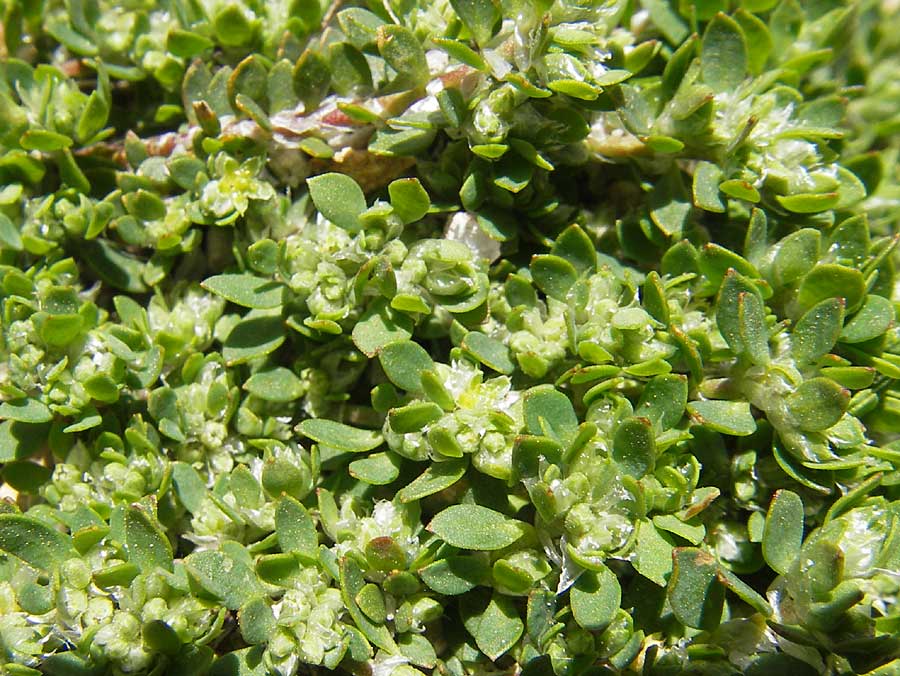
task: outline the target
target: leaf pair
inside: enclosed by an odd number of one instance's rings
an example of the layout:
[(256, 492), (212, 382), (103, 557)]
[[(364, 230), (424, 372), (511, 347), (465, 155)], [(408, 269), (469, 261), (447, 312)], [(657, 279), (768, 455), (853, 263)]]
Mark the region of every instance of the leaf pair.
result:
[[(312, 201), (321, 214), (337, 225), (351, 233), (358, 233), (361, 229), (360, 216), (367, 210), (366, 199), (362, 190), (355, 180), (345, 174), (335, 173), (327, 173), (307, 179), (307, 184)], [(395, 180), (388, 186), (392, 209), (404, 223), (411, 223), (422, 219), (431, 207), (431, 203), (427, 193), (416, 178)], [(395, 40), (396, 36), (387, 39)]]

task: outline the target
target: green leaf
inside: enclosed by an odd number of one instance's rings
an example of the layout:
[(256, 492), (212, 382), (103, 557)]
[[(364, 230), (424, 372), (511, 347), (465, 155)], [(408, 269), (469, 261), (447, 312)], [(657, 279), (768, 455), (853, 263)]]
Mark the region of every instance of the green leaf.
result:
[(495, 24), (499, 21), (501, 14), (498, 4), (490, 0), (451, 0), (451, 6), (480, 46), (488, 42), (492, 37)]
[[(262, 467), (261, 480), (262, 487), (269, 495), (279, 496), (283, 493), (291, 495), (298, 499), (303, 499), (313, 487), (309, 469), (305, 463), (287, 455), (275, 454), (269, 451), (264, 456), (265, 461)], [(258, 497), (258, 488), (254, 483), (252, 489), (253, 495)], [(234, 475), (232, 475), (232, 490), (237, 494), (234, 485)]]
[(20, 494), (38, 495), (42, 487), (51, 479), (53, 471), (52, 469), (28, 460), (14, 461), (6, 463), (2, 470), (3, 481)]
[(358, 93), (371, 90), (372, 84), (372, 73), (364, 55), (352, 45), (346, 42), (334, 42), (329, 47), (328, 53), (333, 87), (339, 93), (346, 96), (351, 96)]
[(718, 165), (709, 162), (701, 161), (696, 166), (693, 177), (693, 199), (695, 206), (714, 213), (724, 213), (726, 208), (720, 194), (719, 186), (723, 178), (723, 174)]
[(855, 264), (862, 262), (869, 250), (871, 243), (868, 220), (864, 213), (844, 220), (833, 230), (829, 238), (828, 249), (837, 261)]
[(42, 340), (50, 346), (61, 346), (69, 344), (77, 338), (84, 326), (84, 318), (76, 314), (59, 314), (47, 316), (37, 312), (33, 319)]
[(246, 45), (252, 41), (256, 28), (251, 21), (237, 5), (225, 5), (215, 15), (213, 22), (213, 27), (220, 42), (227, 47), (240, 47)]
[(49, 408), (39, 400), (28, 398), (26, 399), (19, 399), (0, 403), (0, 418), (7, 420), (34, 424), (48, 422), (52, 420), (53, 416)]
[(762, 541), (762, 553), (767, 563), (778, 573), (784, 575), (788, 572), (800, 553), (803, 538), (804, 520), (804, 507), (801, 498), (794, 492), (783, 489), (776, 492), (770, 504), (766, 518)]
[(534, 175), (534, 165), (513, 152), (505, 155), (500, 161), (494, 164), (494, 183), (497, 187), (512, 193), (522, 192), (528, 185)]
[(200, 283), (203, 288), (233, 303), (247, 308), (266, 309), (279, 307), (283, 304), (284, 287), (281, 283), (247, 274), (223, 274), (211, 277)]
[(756, 364), (761, 365), (767, 364), (770, 358), (768, 342), (769, 334), (769, 329), (765, 319), (765, 312), (762, 301), (755, 292), (740, 292), (738, 300), (738, 327), (742, 346), (751, 360)]
[[(826, 540), (817, 540), (807, 545), (803, 553), (807, 563), (800, 568), (808, 579), (810, 588), (815, 595), (827, 594), (833, 590), (841, 583), (844, 571), (845, 555), (842, 549), (833, 543)], [(799, 556), (802, 550), (798, 545), (791, 563)]]
[(674, 168), (657, 180), (647, 199), (651, 218), (654, 224), (668, 237), (680, 238), (687, 224), (691, 211), (691, 203), (686, 191), (681, 172), (678, 168)]
[(656, 459), (656, 444), (650, 421), (646, 418), (630, 417), (623, 421), (619, 426), (614, 435), (611, 456), (621, 468), (624, 474), (639, 479), (652, 470)]
[(828, 192), (826, 193), (804, 193), (784, 196), (780, 195), (776, 195), (776, 199), (787, 211), (801, 214), (818, 213), (834, 208), (840, 200), (838, 192)]
[(722, 182), (719, 186), (720, 191), (733, 198), (744, 200), (753, 203), (759, 202), (761, 198), (759, 191), (753, 185), (747, 181), (738, 179), (731, 179)]
[(255, 566), (255, 571), (261, 581), (272, 585), (289, 587), (295, 584), (305, 563), (316, 563), (316, 558), (311, 562), (306, 562), (303, 557), (293, 553), (277, 553), (273, 554), (264, 554), (257, 559)]
[(369, 144), (368, 149), (373, 155), (391, 157), (407, 157), (423, 153), (429, 148), (436, 135), (435, 129), (421, 129), (413, 128), (396, 130), (387, 128), (377, 130)]
[(135, 564), (129, 563), (120, 563), (107, 566), (101, 570), (95, 571), (92, 577), (95, 584), (102, 588), (107, 588), (117, 586), (128, 586), (140, 574), (140, 570)]
[(748, 11), (746, 6), (737, 10), (733, 16), (743, 31), (748, 50), (748, 67), (752, 75), (758, 75), (763, 72), (773, 48), (772, 38), (769, 30), (765, 23)]
[(545, 436), (521, 435), (516, 439), (513, 451), (513, 468), (519, 477), (530, 478), (538, 476), (542, 461), (546, 461), (552, 464), (559, 464), (565, 447), (556, 440)]
[(651, 271), (647, 276), (642, 287), (642, 304), (645, 310), (655, 319), (664, 325), (668, 326), (670, 322), (670, 313), (665, 289), (659, 276), (656, 271)]
[[(88, 408), (75, 422), (63, 428), (63, 432), (67, 434), (85, 431), (99, 426), (102, 422), (102, 418), (95, 408)], [(172, 423), (166, 419), (161, 421), (160, 427), (161, 431), (164, 431), (163, 423)]]
[(316, 418), (302, 421), (295, 429), (300, 433), (316, 442), (341, 451), (359, 453), (372, 450), (383, 444), (383, 437), (377, 432), (355, 428), (336, 421)]
[(304, 51), (293, 70), (293, 76), (294, 90), (303, 102), (306, 110), (314, 110), (318, 105), (327, 92), (330, 84), (331, 77), (326, 58), (310, 47)]
[(366, 583), (355, 597), (358, 606), (365, 616), (377, 624), (384, 624), (387, 619), (387, 610), (385, 605), (384, 596), (378, 586), (372, 583)]
[(769, 247), (768, 238), (768, 222), (764, 211), (758, 208), (753, 208), (750, 217), (744, 242), (743, 250), (744, 258), (754, 265), (759, 265), (766, 253)]
[(879, 295), (869, 294), (862, 306), (844, 327), (840, 334), (840, 342), (851, 344), (872, 340), (884, 334), (893, 324), (895, 316), (894, 305), (890, 300)]
[(735, 401), (705, 400), (707, 401), (694, 401), (687, 404), (687, 410), (695, 423), (706, 426), (721, 433), (734, 436), (747, 436), (756, 431), (756, 423), (750, 410), (749, 402)]
[(597, 262), (596, 251), (593, 243), (590, 238), (580, 226), (573, 224), (566, 228), (555, 240), (551, 250), (551, 254), (565, 259), (575, 267), (579, 275), (595, 271)]
[(147, 286), (143, 279), (142, 274), (145, 265), (135, 257), (125, 254), (108, 241), (104, 239), (97, 238), (79, 243), (79, 258), (86, 263), (101, 280), (114, 288), (134, 294), (147, 292)]
[(367, 562), (374, 569), (384, 572), (399, 571), (405, 569), (407, 565), (407, 555), (404, 549), (393, 537), (381, 536), (370, 539), (365, 545), (364, 550)]
[(747, 73), (748, 63), (747, 47), (740, 27), (734, 20), (722, 13), (718, 13), (707, 25), (702, 41), (701, 71), (704, 82), (718, 92), (731, 91), (740, 85)]
[(70, 147), (73, 142), (69, 136), (48, 130), (40, 129), (32, 129), (25, 132), (21, 137), (19, 141), (22, 148), (26, 150), (33, 150), (45, 152), (51, 152), (64, 149)]
[(22, 251), (23, 245), (19, 229), (5, 214), (0, 213), (0, 247), (14, 250), (15, 251)]
[(209, 676), (268, 676), (271, 672), (264, 658), (266, 649), (262, 645), (233, 651), (216, 658), (209, 671)]
[(392, 409), (388, 414), (388, 418), (391, 429), (398, 434), (403, 434), (420, 431), (427, 425), (440, 419), (444, 413), (443, 409), (435, 403), (416, 401), (404, 406)]
[(152, 620), (143, 624), (141, 636), (146, 646), (165, 655), (175, 655), (182, 649), (182, 641), (178, 634), (174, 631), (170, 625), (161, 620)]
[(276, 626), (276, 621), (272, 608), (264, 597), (254, 597), (245, 603), (240, 609), (238, 616), (241, 635), (246, 642), (252, 645), (266, 643)]
[(142, 572), (150, 572), (158, 568), (171, 571), (173, 564), (173, 552), (171, 544), (156, 519), (152, 518), (143, 510), (133, 505), (125, 509), (123, 521), (124, 529), (124, 543), (129, 562), (138, 566)]
[(31, 457), (47, 444), (48, 424), (35, 424), (18, 422), (9, 420), (0, 423), (0, 462), (5, 463), (13, 460)]
[(422, 373), (434, 369), (434, 362), (426, 350), (417, 343), (409, 340), (398, 340), (386, 344), (378, 354), (379, 362), (389, 380), (396, 386), (404, 390), (413, 392), (422, 391)]
[(413, 33), (408, 29), (399, 25), (387, 24), (379, 27), (377, 31), (377, 43), (378, 51), (387, 63), (398, 73), (396, 86), (406, 88), (412, 88), (425, 83), (429, 77), (429, 71), (423, 47)]
[(433, 462), (422, 474), (400, 490), (397, 494), (397, 499), (403, 503), (413, 502), (446, 489), (453, 485), (464, 476), (468, 463), (468, 458), (441, 462)]
[(524, 625), (512, 600), (507, 596), (494, 595), (484, 608), (478, 600), (471, 597), (465, 597), (461, 610), (464, 625), (469, 634), (474, 638), (479, 649), (492, 661), (497, 659), (513, 647), (524, 631)]
[(670, 44), (676, 46), (681, 44), (690, 34), (690, 28), (683, 22), (670, 2), (666, 0), (644, 0), (641, 4), (647, 11), (654, 26), (656, 26)]
[(395, 180), (388, 185), (391, 204), (395, 212), (405, 224), (413, 223), (422, 219), (431, 207), (431, 202), (428, 195), (417, 178), (407, 178)]
[(579, 276), (575, 267), (567, 260), (559, 256), (544, 254), (533, 256), (530, 268), (535, 285), (549, 297), (559, 300), (564, 301), (569, 290), (575, 283)]
[(92, 376), (84, 381), (83, 385), (87, 394), (93, 399), (105, 403), (113, 403), (118, 399), (119, 395), (118, 385), (113, 378), (106, 374), (100, 373)]
[(694, 524), (686, 523), (676, 516), (671, 514), (657, 515), (652, 518), (653, 524), (660, 529), (679, 536), (695, 545), (699, 545), (704, 539), (706, 532), (705, 527), (701, 524)]
[(206, 37), (190, 31), (178, 29), (171, 29), (168, 33), (166, 43), (167, 50), (176, 56), (189, 59), (213, 47), (214, 43)]
[(172, 467), (172, 477), (176, 492), (184, 507), (192, 514), (198, 513), (207, 494), (206, 486), (195, 469), (189, 464), (182, 462), (173, 462)]
[(225, 341), (222, 354), (229, 366), (240, 364), (273, 353), (286, 339), (283, 322), (280, 316), (248, 316), (234, 326)]
[(264, 275), (273, 275), (277, 269), (279, 253), (279, 247), (272, 239), (261, 239), (249, 246), (247, 250), (247, 261), (251, 268)]
[(313, 562), (317, 560), (318, 540), (315, 524), (304, 506), (294, 498), (284, 494), (277, 502), (274, 515), (275, 531), (282, 552), (299, 554), (306, 561)]
[(375, 44), (377, 37), (377, 29), (386, 22), (370, 11), (355, 6), (338, 12), (337, 18), (341, 28), (353, 45), (359, 49), (364, 49)]
[(718, 578), (721, 584), (730, 590), (745, 602), (765, 617), (771, 617), (773, 613), (773, 609), (763, 597), (751, 587), (740, 579), (731, 571), (726, 568), (720, 566), (718, 573)]
[(600, 92), (598, 88), (587, 82), (581, 80), (568, 78), (558, 78), (547, 83), (547, 87), (553, 91), (578, 99), (588, 101), (592, 101), (598, 98)]
[(16, 557), (38, 570), (49, 570), (75, 556), (70, 537), (33, 518), (17, 514), (0, 514), (0, 550)]
[(162, 198), (148, 190), (141, 189), (126, 194), (122, 197), (122, 201), (128, 213), (144, 221), (149, 221), (158, 220), (164, 218), (166, 214), (166, 206)]
[(687, 403), (688, 389), (687, 379), (684, 375), (668, 374), (654, 377), (645, 385), (635, 411), (635, 416), (648, 419), (657, 431), (664, 431), (673, 427), (681, 420)]
[(367, 209), (364, 193), (357, 183), (347, 175), (338, 173), (327, 173), (307, 179), (307, 184), (312, 201), (320, 213), (335, 224), (351, 233), (359, 232), (361, 228), (358, 217)]
[(432, 520), (427, 529), (452, 546), (462, 549), (481, 550), (495, 550), (507, 547), (520, 538), (523, 532), (517, 522), (494, 510), (474, 504), (464, 504), (462, 505), (453, 505), (439, 512)]
[(821, 375), (833, 380), (845, 388), (852, 390), (859, 390), (867, 388), (871, 386), (875, 377), (875, 369), (868, 367), (827, 367), (820, 369)]
[(369, 307), (354, 327), (352, 333), (352, 339), (357, 348), (369, 357), (375, 357), (383, 347), (392, 342), (408, 340), (412, 336), (413, 320), (407, 315), (393, 309), (385, 299), (378, 299)]
[(450, 556), (430, 564), (418, 571), (422, 581), (431, 589), (439, 594), (451, 596), (465, 593), (479, 585), (486, 584), (490, 579), (490, 566), (484, 557), (477, 556)]
[(840, 297), (845, 299), (847, 312), (853, 312), (862, 302), (866, 296), (866, 284), (863, 274), (856, 269), (837, 264), (819, 264), (806, 275), (801, 283), (796, 300), (803, 309), (809, 308), (826, 299)]
[(772, 280), (775, 286), (782, 286), (792, 283), (810, 271), (819, 260), (821, 235), (819, 231), (811, 228), (804, 228), (789, 235), (779, 242), (772, 266)]
[[(536, 167), (549, 171), (554, 171), (554, 166), (530, 143), (522, 139), (514, 138), (507, 138), (508, 142), (511, 148), (521, 157)], [(569, 242), (582, 241), (582, 236), (587, 236), (582, 229), (580, 236), (575, 231), (581, 229), (576, 223), (566, 228), (559, 236), (554, 243), (554, 248), (561, 244), (561, 238), (567, 251), (574, 253), (571, 249)], [(588, 257), (585, 252), (581, 252), (576, 255), (583, 260)], [(570, 235), (576, 235), (576, 240), (569, 240)], [(556, 251), (551, 250), (551, 253), (566, 256)]]
[[(709, 243), (702, 248), (698, 261), (700, 272), (709, 280), (711, 289), (719, 288), (723, 282), (732, 270), (749, 284), (749, 280), (759, 279), (759, 273), (753, 265), (737, 253), (713, 243)], [(681, 272), (688, 272), (688, 269)], [(745, 290), (750, 290), (750, 286)]]
[(841, 334), (844, 316), (844, 300), (839, 298), (830, 298), (820, 302), (811, 308), (800, 318), (791, 334), (791, 351), (796, 361), (802, 364), (815, 362), (830, 352)]
[[(694, 34), (679, 42), (679, 46), (672, 53), (665, 66), (662, 77), (662, 93), (667, 100), (671, 99), (681, 85), (689, 67), (697, 53), (698, 36)], [(685, 29), (685, 34), (689, 33)], [(720, 182), (720, 178), (716, 183)]]
[(837, 209), (846, 209), (856, 204), (865, 198), (867, 194), (866, 186), (853, 172), (842, 166), (837, 166), (837, 177), (840, 185), (838, 191), (839, 199), (835, 207)]
[[(763, 312), (761, 299), (755, 285), (748, 279), (734, 270), (729, 269), (722, 283), (716, 302), (716, 322), (720, 332), (735, 355), (749, 357), (753, 356), (760, 357), (768, 355), (768, 335), (760, 331), (760, 316)], [(744, 335), (753, 342), (749, 345)], [(765, 324), (763, 315), (762, 324)]]
[(530, 434), (549, 436), (564, 441), (569, 441), (577, 434), (579, 421), (569, 398), (549, 384), (545, 384), (529, 389), (523, 396), (523, 410), (526, 428)]
[(356, 599), (366, 584), (362, 571), (357, 563), (353, 559), (346, 557), (340, 561), (340, 578), (341, 594), (346, 608), (357, 627), (371, 643), (391, 654), (397, 654), (398, 648), (389, 629), (383, 625), (373, 623), (361, 610)]
[[(465, 43), (461, 41), (446, 38), (434, 37), (433, 42), (451, 57), (476, 70), (488, 71), (488, 67), (479, 53), (474, 50)], [(438, 94), (438, 99), (443, 113), (452, 127), (462, 126), (462, 119), (458, 113), (464, 112), (457, 107), (459, 97), (447, 92), (456, 91), (448, 88)]]
[(351, 476), (365, 483), (372, 485), (388, 485), (397, 479), (400, 473), (401, 460), (399, 456), (393, 453), (382, 452), (370, 455), (364, 458), (352, 461), (349, 465), (348, 471)]
[[(681, 152), (685, 146), (683, 142), (673, 137), (661, 135), (653, 135), (641, 137), (641, 141), (645, 143), (652, 150), (657, 153), (664, 154), (673, 154)], [(604, 75), (603, 80), (606, 80), (605, 75), (609, 75), (609, 72)]]
[(477, 331), (466, 333), (460, 345), (462, 351), (482, 364), (500, 373), (510, 375), (515, 369), (515, 365), (509, 355), (508, 348), (502, 342)]
[(406, 633), (398, 637), (397, 641), (400, 653), (410, 661), (414, 665), (428, 669), (435, 667), (437, 663), (437, 656), (431, 640), (424, 635), (413, 633)]
[(849, 402), (849, 392), (830, 379), (822, 377), (818, 377), (805, 381), (792, 393), (785, 399), (792, 416), (803, 430), (817, 431), (826, 429), (837, 423), (847, 409)]
[(718, 626), (722, 618), (725, 589), (718, 579), (718, 566), (714, 558), (702, 550), (691, 548), (676, 548), (673, 553), (673, 571), (668, 586), (668, 599), (676, 618), (686, 626), (698, 629), (711, 630)]
[(570, 590), (570, 603), (574, 619), (581, 627), (590, 631), (603, 631), (614, 619), (621, 603), (621, 590), (617, 577), (605, 565), (598, 571), (586, 570), (579, 576)]
[(637, 572), (661, 587), (665, 587), (672, 569), (672, 553), (674, 549), (673, 540), (667, 533), (661, 533), (650, 520), (644, 519), (639, 522), (633, 564)]
[(243, 388), (255, 396), (267, 401), (280, 402), (289, 402), (300, 398), (306, 391), (306, 385), (289, 369), (282, 367), (277, 367), (255, 373), (244, 383)]
[(98, 88), (91, 92), (79, 118), (76, 129), (77, 138), (82, 143), (90, 142), (93, 137), (99, 133), (107, 123), (111, 107), (109, 78), (104, 67), (100, 66), (98, 70)]
[(221, 603), (231, 610), (237, 610), (252, 597), (263, 594), (262, 586), (253, 570), (246, 563), (218, 551), (207, 550), (193, 553), (185, 558), (184, 564), (192, 583), (196, 584), (203, 594)]

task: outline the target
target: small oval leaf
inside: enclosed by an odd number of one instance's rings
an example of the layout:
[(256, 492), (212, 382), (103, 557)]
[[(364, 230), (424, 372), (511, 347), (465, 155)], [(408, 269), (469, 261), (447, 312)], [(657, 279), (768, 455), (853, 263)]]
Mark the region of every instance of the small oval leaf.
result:
[(259, 309), (268, 309), (278, 307), (283, 303), (284, 286), (278, 282), (248, 274), (220, 274), (207, 279), (200, 285), (205, 289), (231, 302), (243, 307)]
[(799, 555), (803, 538), (804, 518), (804, 509), (802, 499), (795, 493), (784, 489), (776, 492), (770, 505), (764, 527), (762, 545), (763, 556), (772, 569), (782, 575), (786, 574)]
[(523, 533), (517, 522), (494, 510), (473, 504), (452, 505), (439, 513), (432, 519), (427, 529), (449, 544), (460, 549), (483, 550), (496, 550), (509, 546), (521, 537)]
[(355, 428), (336, 421), (325, 419), (309, 419), (301, 422), (296, 428), (298, 432), (318, 443), (342, 451), (359, 453), (372, 450), (383, 444), (383, 439), (380, 433), (372, 431)]

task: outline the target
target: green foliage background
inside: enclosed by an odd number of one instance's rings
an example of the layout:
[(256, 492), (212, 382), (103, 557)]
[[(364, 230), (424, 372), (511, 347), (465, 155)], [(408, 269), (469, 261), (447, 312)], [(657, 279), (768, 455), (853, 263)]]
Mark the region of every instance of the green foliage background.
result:
[(554, 0), (337, 0), (0, 0), (0, 292), (2, 331), (0, 346), (0, 674), (347, 674), (374, 676), (674, 674), (900, 674), (900, 331), (896, 323), (900, 123), (900, 4), (891, 0)]

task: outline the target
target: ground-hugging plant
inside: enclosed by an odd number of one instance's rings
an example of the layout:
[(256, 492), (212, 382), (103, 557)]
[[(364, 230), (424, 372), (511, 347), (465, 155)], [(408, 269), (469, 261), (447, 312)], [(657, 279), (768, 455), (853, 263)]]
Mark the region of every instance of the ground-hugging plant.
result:
[(118, 675), (597, 676), (603, 674), (893, 674), (900, 671), (900, 341), (896, 272), (900, 194), (900, 6), (888, 0), (388, 0), (0, 1), (0, 323), (0, 675)]

